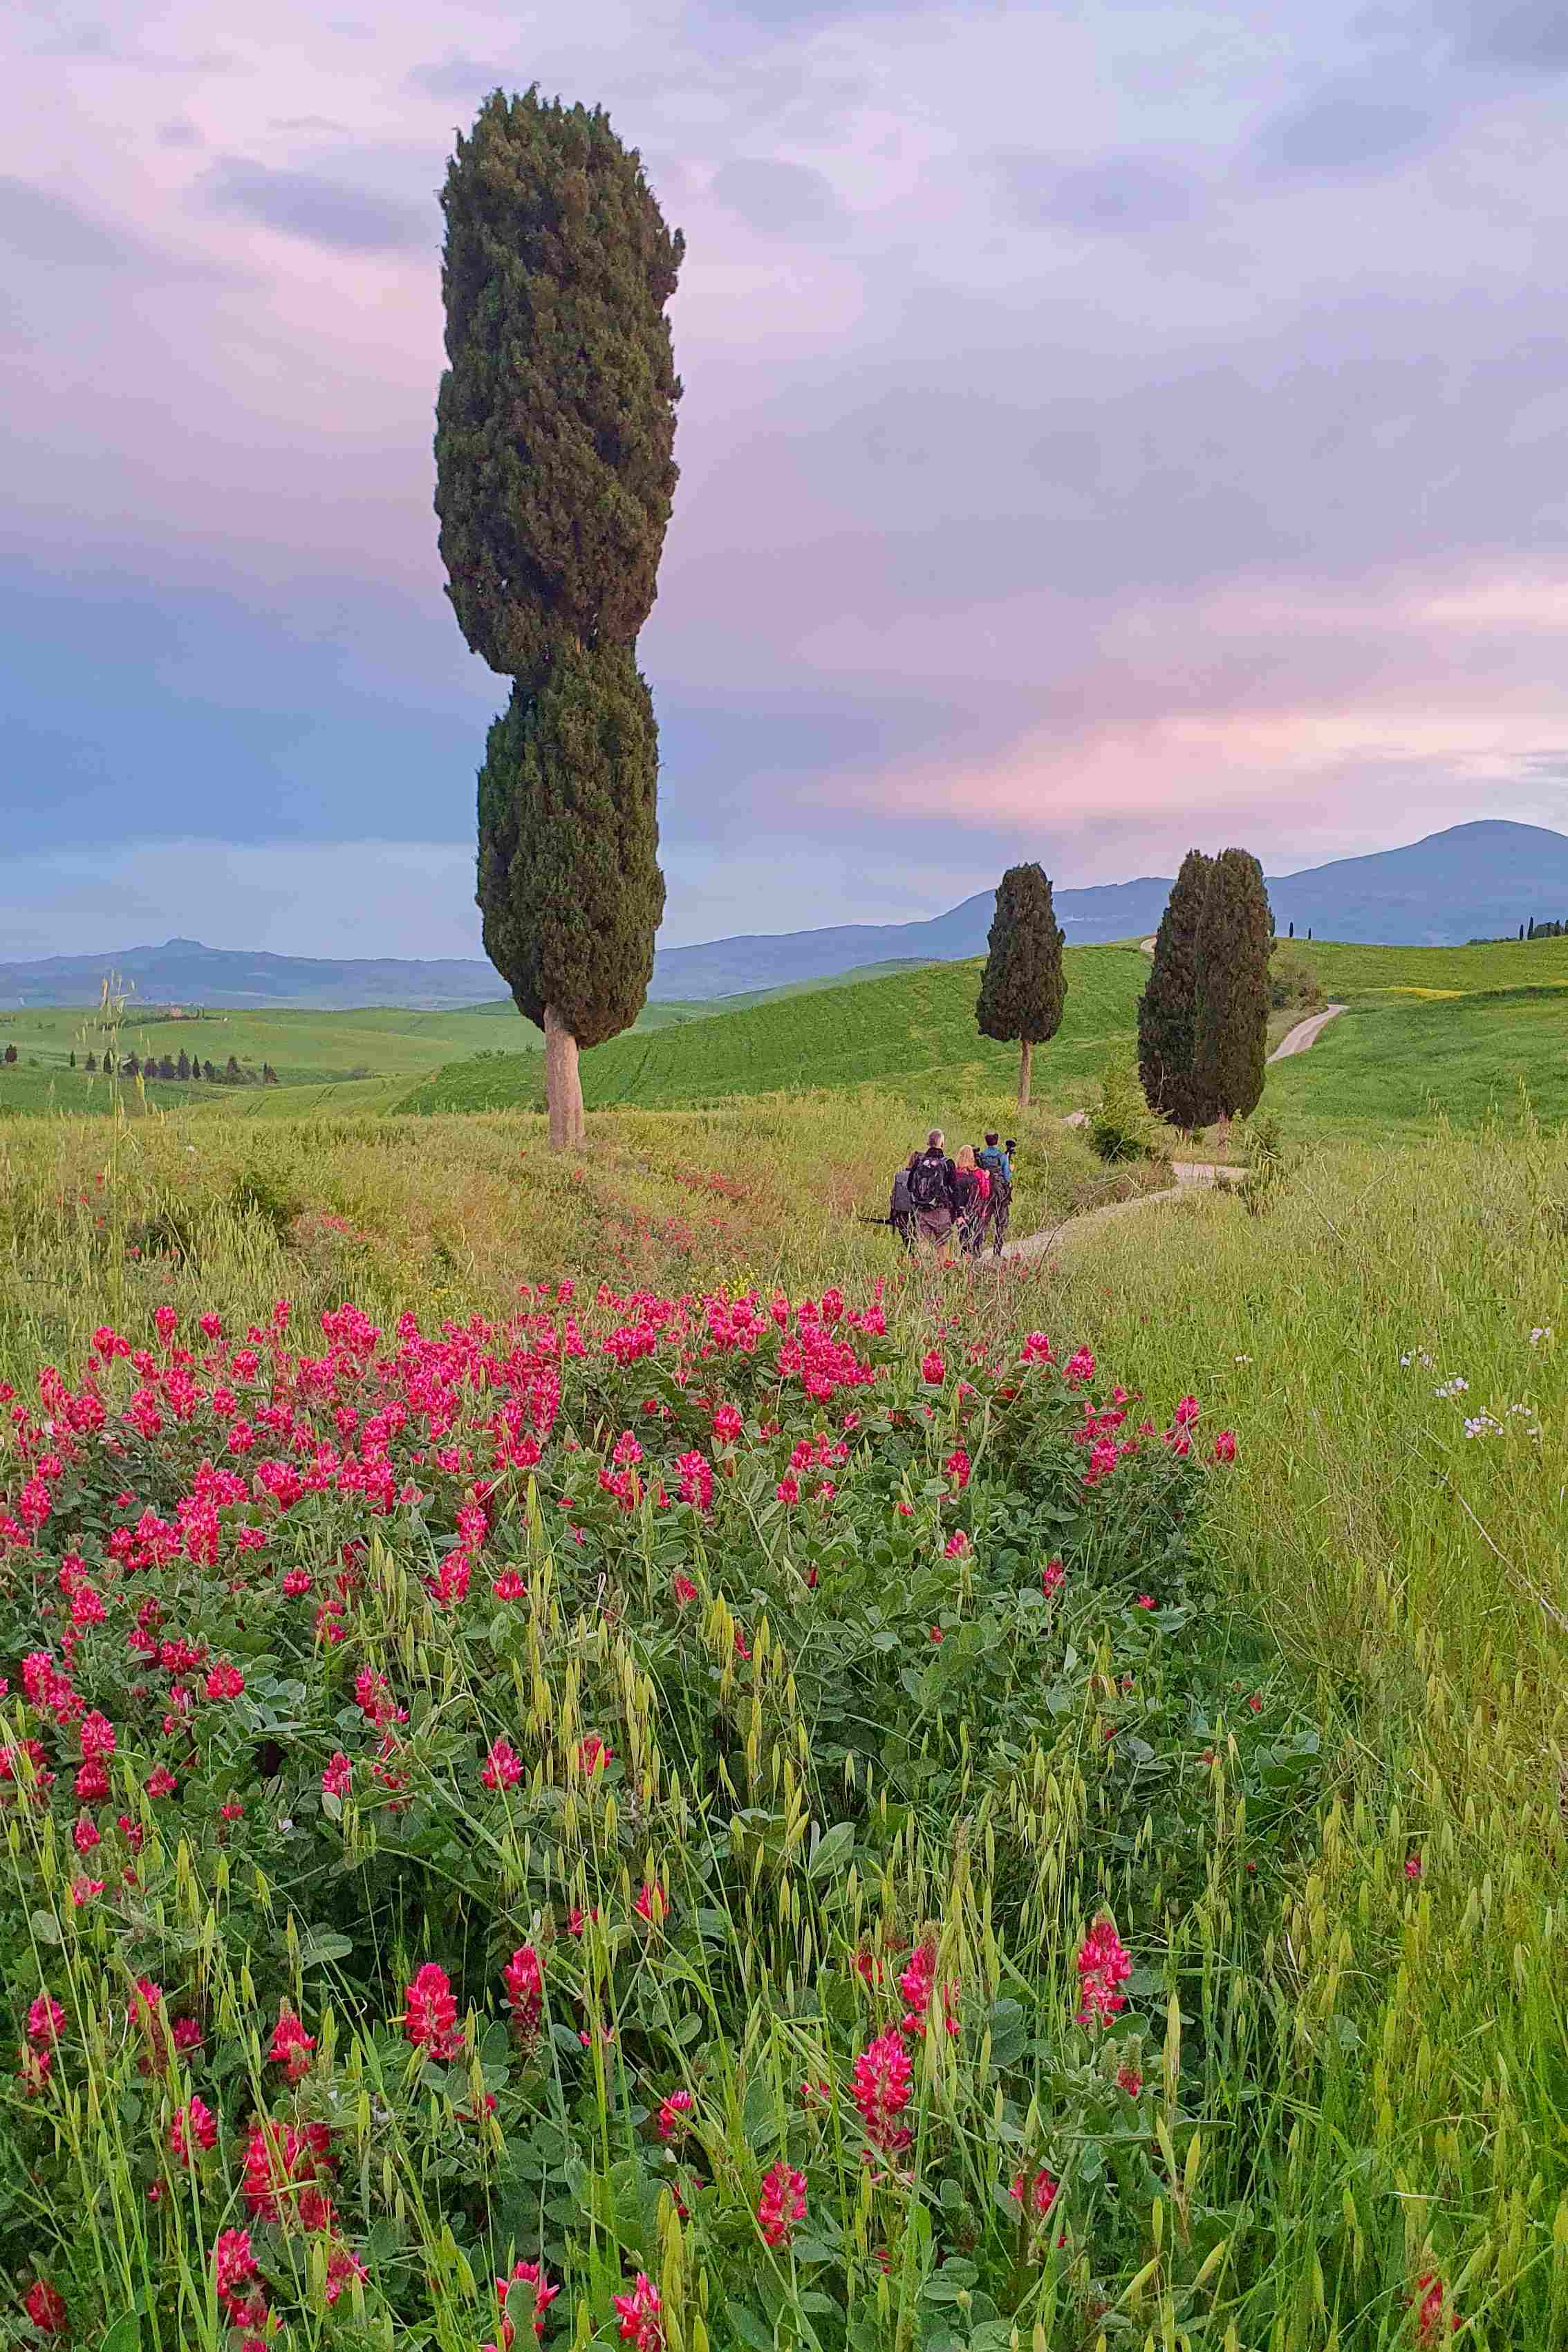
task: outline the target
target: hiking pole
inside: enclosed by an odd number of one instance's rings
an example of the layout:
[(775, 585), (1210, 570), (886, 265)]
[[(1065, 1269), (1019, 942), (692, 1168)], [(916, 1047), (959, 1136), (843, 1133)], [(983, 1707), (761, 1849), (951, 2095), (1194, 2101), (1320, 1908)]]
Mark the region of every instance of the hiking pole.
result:
[(864, 1215), (858, 1215), (857, 1222), (878, 1226), (890, 1226), (894, 1221), (889, 1217), (875, 1217)]

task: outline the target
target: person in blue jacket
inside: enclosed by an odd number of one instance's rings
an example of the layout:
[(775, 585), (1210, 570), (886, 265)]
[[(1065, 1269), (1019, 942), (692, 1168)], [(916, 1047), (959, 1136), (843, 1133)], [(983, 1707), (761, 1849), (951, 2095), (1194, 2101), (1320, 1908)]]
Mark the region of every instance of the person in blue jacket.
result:
[[(991, 1178), (989, 1197), (984, 1205), (984, 1221), (992, 1240), (994, 1255), (1001, 1256), (1010, 1213), (1013, 1177), (1012, 1156), (1017, 1146), (1010, 1138), (1004, 1148), (999, 1144), (997, 1132), (987, 1131), (982, 1150), (976, 1154), (976, 1166), (984, 1169)], [(984, 1234), (979, 1245), (984, 1248)]]

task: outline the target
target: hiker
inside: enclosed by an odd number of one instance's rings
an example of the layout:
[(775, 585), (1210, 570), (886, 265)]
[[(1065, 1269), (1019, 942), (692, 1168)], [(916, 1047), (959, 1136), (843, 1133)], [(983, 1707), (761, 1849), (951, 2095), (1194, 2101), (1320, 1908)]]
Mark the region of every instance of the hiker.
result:
[(917, 1156), (909, 1172), (910, 1197), (919, 1237), (940, 1249), (951, 1237), (957, 1206), (955, 1171), (952, 1160), (945, 1153), (943, 1130), (934, 1128), (929, 1131), (927, 1150)]
[[(982, 1150), (976, 1155), (977, 1166), (990, 1176), (990, 1188), (984, 1222), (992, 1236), (994, 1255), (1001, 1257), (1009, 1217), (1012, 1193), (1012, 1156), (1017, 1147), (1014, 1139), (1008, 1139), (1004, 1149), (999, 1144), (996, 1131), (987, 1131)], [(984, 1234), (976, 1249), (984, 1245)]]
[(961, 1246), (965, 1256), (976, 1256), (981, 1247), (990, 1182), (989, 1173), (977, 1168), (974, 1150), (966, 1144), (960, 1148), (954, 1164), (956, 1204), (955, 1213), (959, 1227)]
[(915, 1235), (915, 1215), (910, 1195), (910, 1176), (920, 1156), (918, 1152), (911, 1152), (903, 1167), (897, 1171), (893, 1180), (888, 1223), (907, 1250), (913, 1250)]

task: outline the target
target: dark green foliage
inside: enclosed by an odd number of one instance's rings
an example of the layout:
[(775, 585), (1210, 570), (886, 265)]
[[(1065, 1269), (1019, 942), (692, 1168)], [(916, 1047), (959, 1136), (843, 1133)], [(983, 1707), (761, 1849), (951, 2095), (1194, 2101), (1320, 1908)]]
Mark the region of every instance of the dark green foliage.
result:
[(542, 1026), (548, 1003), (584, 1047), (604, 1042), (634, 1022), (644, 1003), (666, 891), (657, 860), (657, 736), (648, 690), (630, 648), (611, 645), (561, 661), (537, 695), (515, 687), (509, 709), (492, 724), (479, 784), (479, 891), (484, 945), (526, 1017)]
[(675, 289), (684, 239), (667, 229), (637, 154), (623, 148), (603, 110), (542, 102), (532, 89), (521, 98), (492, 93), (452, 158), (441, 199), (447, 224), (443, 274), (448, 363), (437, 402), (437, 507), (451, 599), (467, 642), (498, 671), (537, 688), (566, 643), (632, 645), (655, 599), (657, 569), (678, 474), (672, 456), (677, 380), (665, 308)]
[(279, 1242), (289, 1242), (292, 1227), (304, 1205), (283, 1177), (271, 1168), (252, 1164), (237, 1174), (230, 1188), (229, 1205), (235, 1216), (255, 1217), (267, 1225)]
[(1222, 1116), (1247, 1117), (1262, 1096), (1265, 1076), (1269, 971), (1274, 923), (1258, 860), (1240, 849), (1225, 849), (1214, 862), (1197, 933), (1196, 952), (1199, 984), (1193, 1078), (1202, 1124)]
[(180, 1080), (188, 1080), (191, 1075), (191, 1066), (188, 1055), (183, 1048), (178, 1056), (174, 1073)]
[(1062, 1021), (1067, 982), (1062, 958), (1064, 935), (1055, 920), (1051, 882), (1037, 862), (1008, 868), (999, 885), (976, 1009), (977, 1025), (982, 1034), (1003, 1042), (1045, 1043), (1054, 1036)]
[(1157, 932), (1149, 980), (1139, 1003), (1137, 1066), (1149, 1108), (1178, 1127), (1189, 1129), (1203, 1123), (1193, 1087), (1197, 1000), (1197, 935), (1214, 860), (1194, 848), (1184, 857)]
[[(672, 454), (678, 382), (665, 307), (675, 289), (684, 241), (668, 230), (636, 153), (622, 147), (603, 110), (543, 102), (533, 89), (519, 99), (494, 92), (452, 158), (443, 195), (447, 365), (437, 404), (437, 507), (451, 600), (468, 645), (516, 685), (508, 709), (492, 727), (479, 779), (478, 892), (486, 949), (526, 1016), (543, 1027), (546, 1008), (581, 1045), (606, 1040), (635, 1020), (644, 1003), (665, 889), (657, 861), (657, 734), (648, 691), (635, 665), (636, 636), (651, 606), (677, 475)], [(563, 1068), (559, 1140), (574, 1140), (582, 1122), (574, 1052)]]
[(17, 1050), (14, 1044), (8, 1044), (5, 1047), (3, 1059), (6, 1065), (14, 1065), (17, 1060)]

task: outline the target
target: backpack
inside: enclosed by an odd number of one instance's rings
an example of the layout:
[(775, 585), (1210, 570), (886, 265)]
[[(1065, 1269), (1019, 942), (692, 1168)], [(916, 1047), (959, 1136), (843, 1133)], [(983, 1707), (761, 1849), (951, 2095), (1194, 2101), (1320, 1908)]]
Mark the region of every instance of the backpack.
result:
[(921, 1156), (910, 1174), (910, 1197), (912, 1208), (920, 1212), (930, 1212), (948, 1205), (948, 1191), (945, 1157), (934, 1152)]
[(992, 1178), (989, 1171), (977, 1164), (975, 1172), (978, 1202), (983, 1204), (989, 1201), (992, 1186)]
[(1001, 1198), (1009, 1194), (1010, 1189), (1004, 1172), (1004, 1155), (997, 1147), (985, 1147), (976, 1157), (977, 1168), (985, 1172), (989, 1187)]

